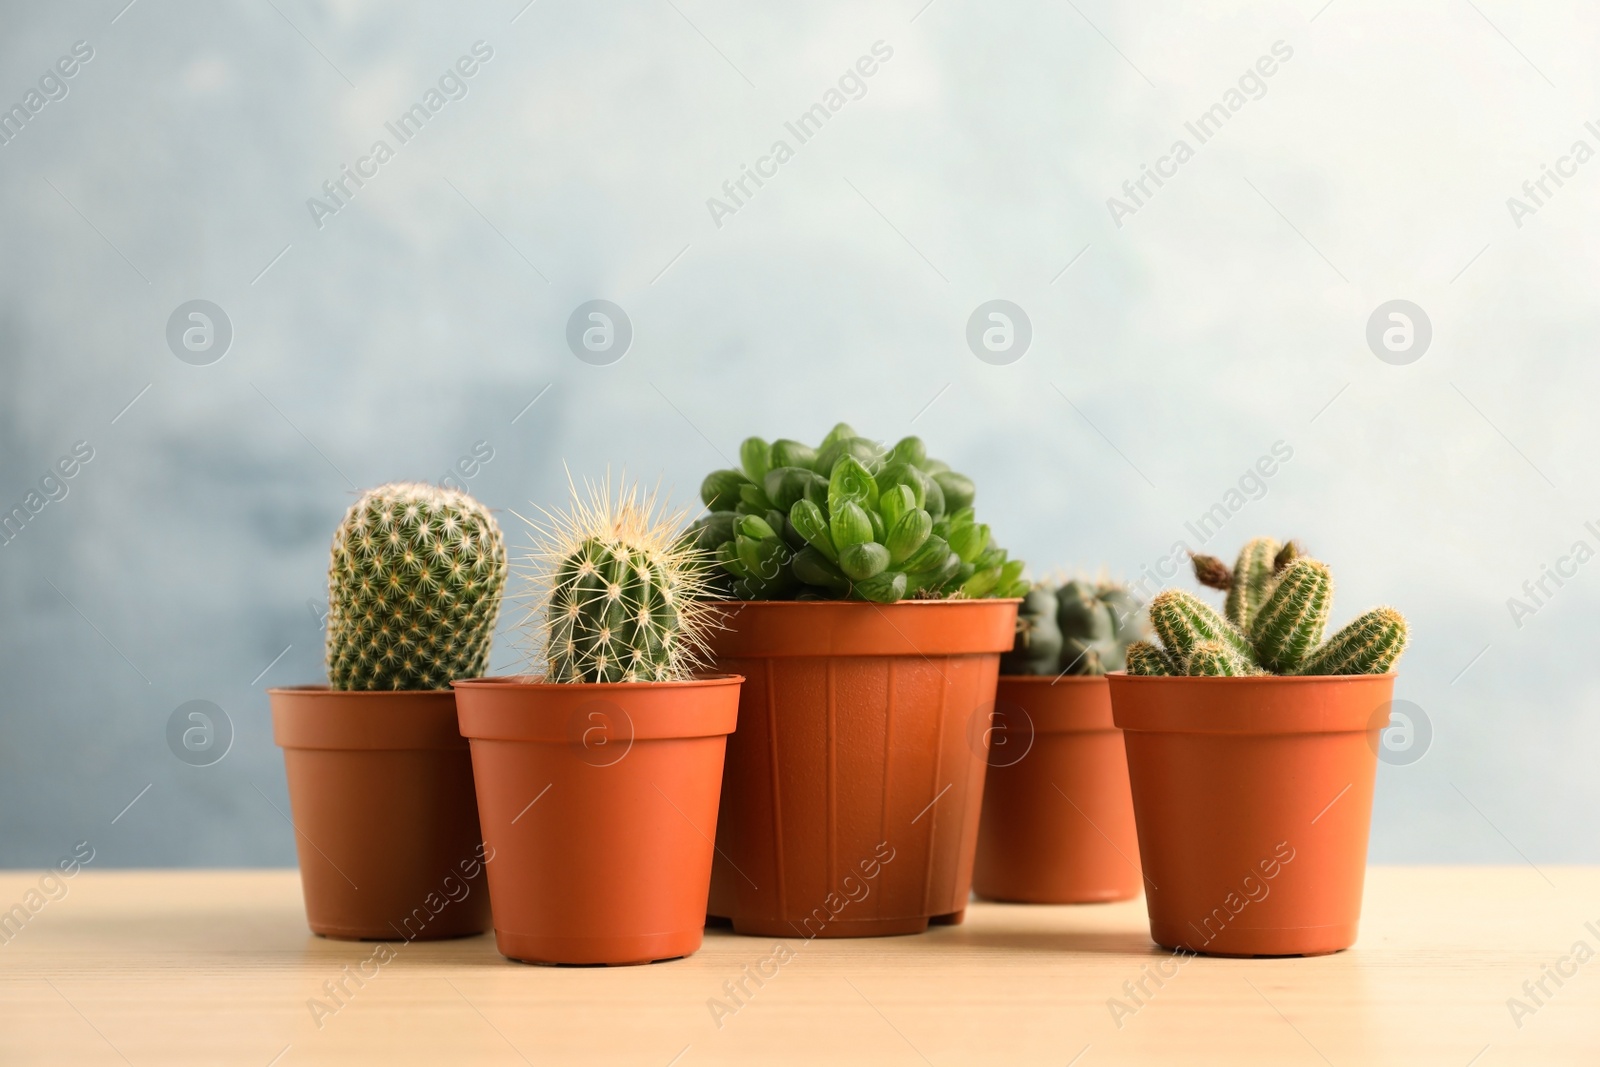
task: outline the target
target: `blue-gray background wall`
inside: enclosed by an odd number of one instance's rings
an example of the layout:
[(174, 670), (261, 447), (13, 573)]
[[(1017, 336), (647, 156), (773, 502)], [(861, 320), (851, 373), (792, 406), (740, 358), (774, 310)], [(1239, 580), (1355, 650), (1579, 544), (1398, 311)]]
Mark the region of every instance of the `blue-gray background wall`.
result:
[[(357, 488), (397, 478), (440, 479), (481, 440), (494, 456), (467, 484), (523, 540), (508, 509), (561, 503), (566, 478), (618, 468), (673, 488), (684, 502), (748, 433), (816, 439), (840, 417), (883, 439), (913, 432), (980, 483), (979, 507), (1004, 543), (1035, 564), (1138, 576), (1180, 541), (1229, 556), (1251, 534), (1299, 535), (1336, 569), (1335, 621), (1391, 601), (1415, 624), (1397, 693), (1431, 724), (1432, 742), (1381, 766), (1372, 851), (1379, 862), (1597, 862), (1596, 561), (1515, 620), (1506, 602), (1582, 542), (1599, 549), (1595, 345), (1600, 161), (1559, 163), (1580, 139), (1598, 149), (1597, 14), (1578, 3), (1303, 1), (1280, 4), (1045, 2), (756, 5), (690, 0), (393, 5), (376, 0), (98, 1), (0, 4), (0, 105), (19, 103), (79, 40), (94, 54), (0, 151), (0, 507), (18, 504), (80, 440), (94, 456), (0, 551), (0, 865), (43, 865), (87, 837), (105, 866), (293, 864), (281, 759), (271, 740), (265, 687), (322, 679), (319, 610), (329, 534)], [(595, 297), (620, 303), (636, 331), (626, 358), (608, 367), (580, 363), (563, 339), (573, 308)], [(191, 699), (224, 708), (236, 735), (224, 760), (195, 768), (168, 750), (167, 719)], [(224, 359), (200, 367), (178, 360), (165, 339), (169, 315), (195, 298), (221, 306), (235, 334)], [(981, 363), (964, 338), (974, 308), (1000, 297), (1026, 310), (1033, 342), (1016, 363)], [(1406, 366), (1381, 362), (1365, 340), (1369, 316), (1391, 299), (1413, 300), (1432, 322), (1431, 346)], [(481, 40), (493, 55), (406, 145), (384, 129)], [(784, 130), (880, 40), (893, 54), (805, 145)], [(396, 155), (319, 227), (306, 202), (382, 137)], [(715, 220), (706, 202), (782, 137), (796, 152), (733, 213)], [(1251, 499), (1227, 495), (1277, 441), (1294, 453)], [(1160, 188), (1121, 192), (1182, 139), (1195, 151)], [(1203, 145), (1184, 125), (1226, 99), (1242, 104)], [(1232, 515), (1209, 540), (1185, 527), (1220, 502)], [(1293, 55), (1227, 97), (1276, 41)], [(1521, 187), (1557, 165), (1572, 173), (1532, 201)], [(492, 666), (515, 666), (503, 633)]]

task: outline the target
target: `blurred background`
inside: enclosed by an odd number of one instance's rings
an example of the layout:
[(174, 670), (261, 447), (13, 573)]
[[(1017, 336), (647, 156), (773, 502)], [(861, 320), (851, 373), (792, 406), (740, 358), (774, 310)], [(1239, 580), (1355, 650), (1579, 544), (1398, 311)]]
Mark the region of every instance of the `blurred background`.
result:
[[(1595, 288), (1600, 217), (1600, 13), (1579, 3), (1306, 1), (1292, 3), (928, 2), (744, 5), (712, 0), (481, 0), (397, 6), (374, 0), (100, 0), (49, 5), (0, 2), (0, 505), (8, 522), (0, 552), (0, 866), (42, 867), (89, 839), (102, 866), (288, 866), (295, 862), (280, 752), (272, 745), (266, 687), (321, 681), (326, 549), (357, 489), (392, 479), (455, 479), (500, 514), (513, 545), (527, 540), (509, 510), (561, 504), (567, 479), (624, 469), (695, 505), (698, 483), (750, 434), (818, 440), (837, 419), (889, 442), (909, 432), (979, 484), (978, 512), (1036, 573), (1076, 569), (1162, 584), (1176, 545), (1231, 557), (1250, 535), (1297, 536), (1335, 569), (1335, 625), (1380, 602), (1404, 609), (1415, 629), (1397, 689), (1410, 728), (1385, 739), (1371, 849), (1375, 862), (1551, 864), (1600, 861), (1594, 618), (1600, 597)], [(610, 349), (568, 345), (569, 321), (592, 299), (614, 303)], [(175, 742), (197, 700), (216, 733), (204, 759)], [(503, 624), (492, 667), (518, 665)]]

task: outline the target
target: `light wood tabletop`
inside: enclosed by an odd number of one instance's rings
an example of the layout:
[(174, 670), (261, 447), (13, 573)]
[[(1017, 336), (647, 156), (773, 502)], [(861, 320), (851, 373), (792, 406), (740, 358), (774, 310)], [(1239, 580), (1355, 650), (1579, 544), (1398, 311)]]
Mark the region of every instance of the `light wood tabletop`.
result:
[(69, 881), (42, 883), (39, 872), (0, 872), (0, 910), (22, 905), (0, 929), (0, 1064), (275, 1065), (337, 1064), (620, 1064), (685, 1067), (703, 1064), (994, 1064), (1441, 1065), (1600, 1064), (1600, 874), (1600, 868), (1374, 868), (1369, 872), (1361, 939), (1353, 950), (1322, 958), (1239, 960), (1171, 957), (1148, 942), (1143, 902), (1065, 907), (973, 904), (965, 924), (910, 937), (783, 943), (712, 930), (695, 957), (637, 968), (550, 968), (511, 963), (498, 956), (491, 936), (439, 943), (338, 942), (308, 934), (294, 871), (132, 872), (85, 870)]

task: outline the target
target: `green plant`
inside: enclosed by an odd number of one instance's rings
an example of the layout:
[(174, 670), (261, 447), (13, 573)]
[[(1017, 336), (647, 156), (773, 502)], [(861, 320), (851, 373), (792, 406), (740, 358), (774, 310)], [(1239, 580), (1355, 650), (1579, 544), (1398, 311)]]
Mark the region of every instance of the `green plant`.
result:
[(490, 511), (462, 492), (421, 483), (391, 483), (365, 492), (347, 512), (334, 536), (329, 571), (326, 659), (331, 688), (339, 690), (406, 690), (447, 688), (454, 679), (484, 675), (507, 570), (502, 534)]
[(1222, 615), (1194, 596), (1176, 589), (1157, 594), (1150, 606), (1150, 619), (1163, 647), (1138, 642), (1129, 648), (1127, 659), (1129, 674), (1206, 676), (1383, 674), (1393, 668), (1408, 641), (1408, 626), (1398, 611), (1388, 607), (1371, 610), (1323, 641), (1332, 600), (1332, 576), (1325, 563), (1306, 557), (1295, 541), (1280, 544), (1270, 537), (1248, 541), (1232, 568), (1213, 556), (1193, 555), (1195, 577), (1202, 585), (1227, 592)]
[(921, 438), (907, 437), (888, 450), (840, 422), (815, 449), (795, 440), (749, 438), (740, 446), (740, 469), (716, 470), (706, 477), (700, 493), (709, 513), (693, 526), (698, 545), (716, 562), (718, 589), (740, 600), (801, 599), (855, 599), (891, 604), (905, 598), (1021, 597), (1029, 587), (1020, 577), (1024, 565), (994, 544), (989, 527), (976, 521), (972, 505), (976, 490), (971, 480), (928, 457)]
[(1058, 585), (1046, 581), (1030, 586), (1019, 609), (1018, 632), (1013, 650), (1002, 658), (1001, 671), (1005, 674), (1044, 675), (1100, 675), (1123, 668), (1129, 647), (1141, 633), (1141, 605), (1124, 586), (1115, 583), (1072, 580)]
[(687, 680), (706, 659), (705, 634), (713, 626), (706, 556), (684, 528), (688, 513), (664, 511), (656, 496), (629, 485), (613, 495), (609, 479), (582, 494), (574, 486), (570, 509), (532, 522), (536, 543), (526, 559), (535, 590), (533, 605), (522, 623), (533, 674), (541, 669), (547, 681), (597, 683)]

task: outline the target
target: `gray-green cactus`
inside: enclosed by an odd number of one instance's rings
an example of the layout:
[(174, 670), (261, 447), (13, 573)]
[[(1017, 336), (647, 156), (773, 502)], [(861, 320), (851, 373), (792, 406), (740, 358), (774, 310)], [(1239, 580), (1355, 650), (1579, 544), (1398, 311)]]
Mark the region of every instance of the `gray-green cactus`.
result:
[(709, 513), (693, 526), (698, 545), (714, 559), (721, 592), (742, 600), (791, 599), (853, 599), (892, 603), (904, 598), (1021, 597), (1029, 587), (1020, 577), (1024, 565), (994, 544), (989, 527), (977, 522), (971, 505), (975, 494), (972, 481), (927, 456), (922, 440), (908, 436), (888, 450), (840, 422), (815, 449), (793, 440), (749, 438), (740, 447), (740, 469), (716, 470), (705, 478), (700, 493)]
[(549, 682), (602, 683), (685, 680), (706, 659), (705, 633), (714, 624), (708, 606), (707, 559), (683, 530), (686, 513), (663, 514), (654, 496), (645, 496), (632, 486), (613, 496), (608, 482), (588, 489), (586, 499), (575, 492), (571, 510), (534, 523), (538, 543), (528, 559), (539, 593), (524, 625), (527, 649)]
[(454, 679), (484, 675), (506, 575), (506, 556), (500, 529), (487, 509), (463, 492), (420, 483), (391, 483), (365, 492), (347, 512), (333, 539), (329, 572), (326, 658), (330, 687), (340, 690), (410, 690), (447, 688)]
[(1002, 658), (1001, 673), (1040, 675), (1048, 674), (1099, 675), (1124, 668), (1128, 647), (1142, 634), (1142, 604), (1123, 586), (1114, 583), (1073, 580), (1059, 584), (1039, 583), (1030, 588), (1019, 611), (1018, 632), (1013, 650)]
[(1193, 556), (1195, 575), (1202, 585), (1226, 591), (1225, 618), (1188, 593), (1168, 589), (1151, 602), (1150, 617), (1165, 649), (1130, 649), (1129, 673), (1140, 675), (1183, 674), (1194, 676), (1381, 674), (1392, 669), (1409, 639), (1405, 619), (1391, 607), (1368, 612), (1324, 642), (1323, 638), (1332, 600), (1332, 576), (1324, 563), (1304, 556), (1297, 543), (1260, 538), (1248, 542), (1232, 570), (1214, 556)]

